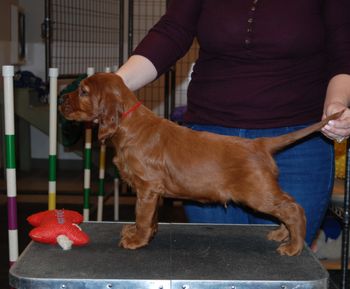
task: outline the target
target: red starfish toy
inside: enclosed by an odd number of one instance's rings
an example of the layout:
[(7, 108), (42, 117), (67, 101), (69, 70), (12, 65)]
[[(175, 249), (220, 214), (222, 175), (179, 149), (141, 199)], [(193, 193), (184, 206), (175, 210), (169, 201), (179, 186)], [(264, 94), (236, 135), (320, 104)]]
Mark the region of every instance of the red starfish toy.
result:
[(83, 220), (83, 216), (77, 212), (69, 210), (65, 210), (50, 210), (37, 213), (32, 215), (27, 218), (27, 220), (32, 226), (37, 227), (30, 231), (29, 236), (35, 241), (43, 243), (54, 244), (58, 243), (65, 249), (70, 249), (70, 247), (64, 248), (58, 240), (62, 235), (67, 237), (73, 245), (79, 246), (87, 244), (89, 242), (89, 238), (87, 234), (83, 232), (77, 224), (81, 223)]

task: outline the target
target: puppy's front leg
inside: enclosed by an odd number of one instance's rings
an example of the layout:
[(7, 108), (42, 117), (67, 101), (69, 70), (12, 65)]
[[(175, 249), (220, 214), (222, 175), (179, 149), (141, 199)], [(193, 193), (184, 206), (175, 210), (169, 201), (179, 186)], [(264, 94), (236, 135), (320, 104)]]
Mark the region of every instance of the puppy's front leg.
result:
[(122, 247), (129, 249), (136, 249), (147, 245), (151, 239), (157, 231), (157, 210), (159, 195), (155, 193), (148, 192), (144, 193), (137, 193), (136, 212), (136, 223), (129, 225), (124, 225), (121, 234), (121, 240), (119, 244)]

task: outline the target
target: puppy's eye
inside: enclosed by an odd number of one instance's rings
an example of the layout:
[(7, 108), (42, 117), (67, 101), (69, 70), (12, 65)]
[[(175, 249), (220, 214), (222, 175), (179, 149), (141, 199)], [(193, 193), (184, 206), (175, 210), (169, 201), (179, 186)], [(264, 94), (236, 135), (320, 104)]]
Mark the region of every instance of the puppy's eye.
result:
[(79, 96), (84, 97), (88, 96), (88, 92), (84, 87), (80, 87), (79, 90)]

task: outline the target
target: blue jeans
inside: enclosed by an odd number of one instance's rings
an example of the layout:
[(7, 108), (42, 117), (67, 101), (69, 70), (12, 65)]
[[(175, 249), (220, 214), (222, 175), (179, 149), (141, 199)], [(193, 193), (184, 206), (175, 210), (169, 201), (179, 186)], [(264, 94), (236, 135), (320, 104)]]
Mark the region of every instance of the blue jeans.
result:
[[(307, 227), (306, 242), (310, 245), (320, 227), (328, 207), (333, 186), (334, 166), (334, 155), (333, 144), (320, 133), (315, 133), (280, 151), (274, 157), (279, 169), (279, 183), (283, 191), (288, 193), (293, 196), (298, 203), (304, 208), (307, 220)], [(221, 223), (244, 224), (266, 224), (276, 222), (268, 216), (256, 213), (233, 203), (228, 204), (226, 208), (219, 204), (202, 204), (194, 202), (185, 202), (185, 211), (188, 221), (194, 223)], [(266, 137), (275, 136), (291, 132), (305, 127), (307, 125), (269, 129), (244, 129), (228, 128), (217, 126), (199, 125), (195, 124), (188, 127), (200, 131), (207, 131), (219, 134), (237, 136), (248, 138)]]

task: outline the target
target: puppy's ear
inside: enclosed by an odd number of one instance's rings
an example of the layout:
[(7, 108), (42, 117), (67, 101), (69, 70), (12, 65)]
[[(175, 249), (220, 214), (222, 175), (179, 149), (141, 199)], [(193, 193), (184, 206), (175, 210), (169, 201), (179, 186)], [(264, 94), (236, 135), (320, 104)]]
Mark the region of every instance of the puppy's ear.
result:
[(98, 138), (102, 142), (111, 137), (115, 134), (118, 128), (119, 123), (119, 119), (122, 111), (122, 108), (120, 104), (113, 95), (109, 95), (102, 99), (100, 104), (99, 123)]

